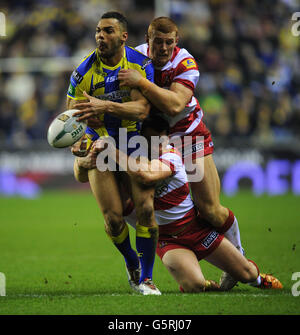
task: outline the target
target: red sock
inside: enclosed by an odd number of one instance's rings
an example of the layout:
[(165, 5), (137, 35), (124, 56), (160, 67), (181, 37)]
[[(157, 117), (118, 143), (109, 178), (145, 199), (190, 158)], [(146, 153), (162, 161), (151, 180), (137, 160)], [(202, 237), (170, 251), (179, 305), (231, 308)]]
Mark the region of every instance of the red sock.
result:
[(182, 286), (179, 286), (180, 291), (183, 293), (184, 293), (184, 288), (183, 290)]
[(228, 208), (229, 213), (228, 217), (225, 222), (222, 226), (216, 229), (219, 233), (223, 234), (229, 230), (229, 229), (232, 225), (234, 221), (234, 216), (233, 212), (229, 209)]
[(260, 274), (260, 272), (258, 267), (256, 263), (253, 261), (249, 259), (247, 260), (252, 263), (256, 268), (258, 273), (258, 277)]

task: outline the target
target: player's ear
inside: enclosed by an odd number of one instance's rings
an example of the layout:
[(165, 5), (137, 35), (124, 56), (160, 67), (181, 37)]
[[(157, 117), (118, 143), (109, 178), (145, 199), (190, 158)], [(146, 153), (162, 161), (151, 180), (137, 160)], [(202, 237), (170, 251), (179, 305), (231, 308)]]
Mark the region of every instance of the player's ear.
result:
[(128, 38), (128, 33), (127, 32), (123, 32), (122, 34), (121, 41), (122, 44), (126, 43), (126, 42)]

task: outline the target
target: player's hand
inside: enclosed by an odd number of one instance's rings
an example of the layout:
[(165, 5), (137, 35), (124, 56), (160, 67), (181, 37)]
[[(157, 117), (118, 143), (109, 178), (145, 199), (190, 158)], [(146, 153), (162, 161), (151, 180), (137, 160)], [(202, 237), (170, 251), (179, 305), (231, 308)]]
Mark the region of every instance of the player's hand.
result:
[(81, 121), (86, 120), (91, 118), (95, 119), (95, 117), (98, 117), (105, 112), (107, 103), (106, 101), (93, 97), (88, 94), (84, 91), (83, 94), (89, 101), (87, 102), (76, 103), (73, 107), (74, 109), (78, 109), (79, 111), (74, 113), (73, 116), (78, 116), (78, 117), (77, 121)]
[(92, 147), (92, 151), (98, 154), (99, 153), (103, 151), (103, 150), (107, 148), (107, 141), (101, 139), (97, 139), (99, 140), (94, 141)]
[(127, 86), (131, 88), (138, 88), (139, 82), (143, 77), (139, 71), (132, 69), (126, 69), (128, 70), (123, 69), (121, 70), (120, 70), (118, 75), (118, 79), (120, 82), (119, 86)]
[(71, 145), (71, 150), (72, 154), (78, 157), (83, 157), (87, 156), (91, 148), (87, 149), (87, 139), (85, 135), (83, 137), (72, 146)]
[(97, 153), (91, 150), (86, 157), (76, 157), (77, 163), (80, 168), (83, 168), (88, 170), (96, 168)]

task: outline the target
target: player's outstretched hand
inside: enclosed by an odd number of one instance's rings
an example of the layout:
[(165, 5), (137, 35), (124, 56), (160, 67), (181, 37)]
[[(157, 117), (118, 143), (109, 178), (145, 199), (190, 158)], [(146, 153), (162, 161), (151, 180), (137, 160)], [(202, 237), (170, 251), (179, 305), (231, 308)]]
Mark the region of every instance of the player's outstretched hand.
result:
[(88, 155), (89, 151), (89, 149), (87, 149), (87, 139), (85, 135), (82, 138), (73, 145), (71, 146), (71, 150), (72, 154), (78, 157), (84, 157)]
[(79, 167), (82, 168), (89, 170), (92, 169), (96, 168), (97, 153), (91, 150), (88, 154), (87, 156), (83, 157), (76, 157), (77, 162)]
[(107, 141), (100, 139), (99, 139), (94, 142), (93, 143), (92, 148), (91, 150), (96, 153), (100, 153), (101, 152), (105, 149), (106, 149), (108, 144), (107, 145)]
[(84, 91), (83, 93), (85, 97), (90, 101), (86, 102), (82, 102), (76, 103), (73, 107), (74, 109), (78, 109), (79, 111), (74, 113), (73, 116), (78, 117), (77, 121), (83, 121), (91, 118), (95, 119), (95, 117), (98, 117), (105, 112), (106, 108), (106, 101), (93, 97), (88, 94)]
[(141, 74), (137, 70), (131, 69), (129, 69), (125, 70), (123, 69), (119, 71), (118, 78), (120, 82), (119, 86), (128, 86), (131, 88), (137, 88), (139, 84), (139, 81), (143, 78)]

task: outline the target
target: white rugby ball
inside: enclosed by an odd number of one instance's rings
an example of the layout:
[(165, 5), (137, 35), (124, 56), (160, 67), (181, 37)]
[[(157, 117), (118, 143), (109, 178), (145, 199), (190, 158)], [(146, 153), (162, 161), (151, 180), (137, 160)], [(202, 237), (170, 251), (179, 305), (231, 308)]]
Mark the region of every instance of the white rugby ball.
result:
[(87, 127), (86, 123), (76, 121), (77, 117), (71, 116), (79, 110), (71, 109), (73, 110), (68, 110), (58, 115), (52, 122), (49, 127), (47, 136), (48, 142), (52, 147), (59, 148), (64, 148), (72, 145), (80, 139), (84, 134)]

